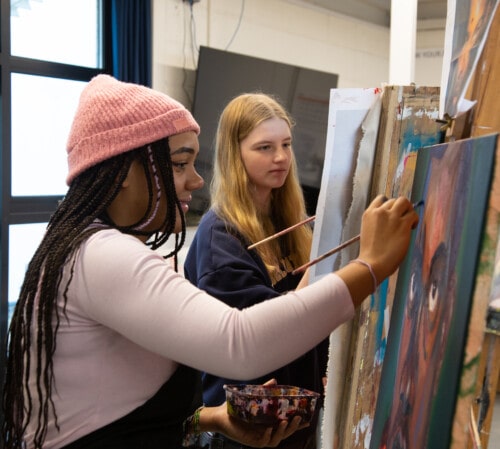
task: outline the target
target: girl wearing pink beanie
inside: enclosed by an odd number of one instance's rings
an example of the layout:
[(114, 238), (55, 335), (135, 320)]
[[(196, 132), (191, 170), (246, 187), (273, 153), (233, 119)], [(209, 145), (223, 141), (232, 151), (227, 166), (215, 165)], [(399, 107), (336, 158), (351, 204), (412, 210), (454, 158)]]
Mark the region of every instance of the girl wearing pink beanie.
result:
[[(154, 250), (175, 233), (175, 250), (165, 257), (175, 256), (185, 240), (185, 219), (192, 192), (204, 184), (193, 166), (199, 149), (198, 138), (199, 126), (188, 111), (171, 97), (142, 86), (122, 82), (103, 74), (91, 80), (82, 93), (68, 141), (68, 192), (49, 222), (45, 236), (29, 264), (10, 328), (3, 402), (4, 425), (2, 431), (3, 448), (130, 449), (179, 448), (194, 442), (201, 431), (215, 431), (254, 447), (274, 446), (301, 427), (298, 419), (282, 423), (276, 428), (251, 428), (229, 417), (224, 404), (218, 407), (202, 407), (199, 370), (234, 379), (255, 378), (292, 361), (328, 336), (336, 327), (353, 316), (354, 309), (373, 289), (372, 273), (366, 267), (353, 263), (303, 289), (241, 311), (230, 307), (193, 286)], [(392, 273), (403, 259), (418, 218), (407, 198), (387, 201), (378, 196), (363, 215), (360, 257), (369, 262), (379, 282)]]

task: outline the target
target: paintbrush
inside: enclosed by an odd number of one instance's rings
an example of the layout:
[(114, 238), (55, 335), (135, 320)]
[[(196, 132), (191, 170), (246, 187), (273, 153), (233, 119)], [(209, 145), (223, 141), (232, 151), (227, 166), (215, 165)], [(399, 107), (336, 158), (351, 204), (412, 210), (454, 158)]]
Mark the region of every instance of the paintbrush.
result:
[[(299, 267), (292, 271), (292, 275), (298, 274), (298, 273), (302, 272), (309, 267), (340, 251), (360, 239), (360, 233), (354, 237), (344, 242), (338, 246), (328, 251), (322, 255), (314, 259)], [(413, 203), (413, 208), (415, 209), (420, 206), (424, 204), (423, 200)]]
[(290, 227), (276, 233), (262, 240), (252, 244), (247, 247), (248, 250), (255, 248), (257, 246), (267, 242), (278, 237), (287, 233), (303, 225), (312, 221), (317, 217), (313, 216), (310, 217), (291, 226)]
[(338, 246), (328, 251), (322, 255), (293, 270), (292, 275), (297, 274), (305, 270), (309, 267), (313, 265), (318, 263), (328, 257), (338, 252), (355, 242), (360, 240), (360, 233), (354, 237), (344, 242)]

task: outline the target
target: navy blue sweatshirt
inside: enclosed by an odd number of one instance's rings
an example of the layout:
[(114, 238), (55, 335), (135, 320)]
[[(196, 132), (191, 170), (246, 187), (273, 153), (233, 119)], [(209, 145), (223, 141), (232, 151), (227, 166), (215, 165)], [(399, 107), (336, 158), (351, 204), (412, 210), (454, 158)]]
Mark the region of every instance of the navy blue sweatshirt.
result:
[[(188, 280), (211, 295), (232, 306), (242, 309), (295, 289), (302, 276), (289, 273), (273, 286), (268, 273), (261, 259), (255, 251), (245, 249), (251, 242), (246, 242), (234, 231), (229, 231), (225, 223), (217, 217), (213, 210), (209, 210), (202, 218), (187, 254), (184, 266), (184, 273)], [(203, 397), (205, 405), (216, 406), (225, 401), (224, 384), (261, 384), (273, 378), (280, 384), (293, 385), (312, 390), (323, 394), (322, 378), (326, 375), (326, 369), (328, 358), (328, 339), (325, 339), (321, 344), (289, 364), (260, 378), (241, 381), (216, 377), (203, 372)], [(290, 437), (291, 440), (296, 438), (304, 431), (300, 431)], [(303, 430), (309, 432), (314, 430), (315, 425)], [(322, 407), (322, 399), (317, 406)]]

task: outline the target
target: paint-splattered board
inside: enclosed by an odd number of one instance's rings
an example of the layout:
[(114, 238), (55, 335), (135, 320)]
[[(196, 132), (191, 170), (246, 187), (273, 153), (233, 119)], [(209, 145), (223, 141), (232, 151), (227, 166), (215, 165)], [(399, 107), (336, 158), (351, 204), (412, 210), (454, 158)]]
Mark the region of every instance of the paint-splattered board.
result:
[[(346, 223), (352, 210), (353, 200), (364, 189), (366, 197), (370, 193), (370, 179), (363, 179), (363, 185), (354, 188), (353, 181), (356, 177), (355, 171), (362, 165), (369, 166), (370, 174), (373, 156), (364, 164), (360, 164), (361, 153), (374, 155), (376, 138), (364, 129), (363, 125), (373, 106), (379, 103), (380, 89), (348, 88), (344, 89), (332, 89), (330, 95), (329, 115), (325, 157), (320, 192), (318, 200), (311, 252), (311, 258), (315, 258), (341, 243)], [(330, 335), (330, 350), (328, 368), (328, 380), (323, 422), (324, 422), (322, 437), (325, 446), (332, 446), (337, 426), (345, 376), (345, 359), (348, 355), (349, 346), (344, 343), (351, 337), (347, 322)], [(312, 282), (339, 267), (340, 258), (335, 255), (311, 267), (309, 278)], [(375, 137), (378, 126), (378, 115), (375, 126)], [(354, 234), (359, 233), (359, 224), (356, 228)]]
[[(410, 196), (417, 150), (422, 147), (438, 143), (441, 138), (440, 124), (435, 121), (438, 117), (439, 105), (439, 87), (387, 86), (383, 92), (381, 116), (372, 184), (372, 197), (382, 192), (389, 197), (400, 195)], [(342, 417), (342, 421), (339, 427), (339, 447), (356, 449), (365, 448), (369, 445), (381, 371), (397, 274), (396, 273), (383, 283), (377, 292), (364, 302), (354, 321), (351, 343), (350, 367), (347, 371)]]

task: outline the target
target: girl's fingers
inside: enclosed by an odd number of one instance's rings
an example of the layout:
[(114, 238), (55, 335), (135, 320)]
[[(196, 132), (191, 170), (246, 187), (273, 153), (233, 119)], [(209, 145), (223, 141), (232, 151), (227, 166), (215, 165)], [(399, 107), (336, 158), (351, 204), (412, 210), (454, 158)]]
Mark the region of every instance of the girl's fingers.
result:
[(413, 211), (413, 206), (411, 202), (410, 202), (408, 198), (401, 196), (394, 200), (394, 201), (392, 205), (395, 211), (399, 212), (402, 216), (408, 213)]
[[(393, 210), (400, 213), (402, 216), (412, 211), (413, 213), (414, 207), (407, 197), (402, 196), (395, 198), (387, 199), (384, 195), (380, 195), (376, 199), (372, 204), (375, 206), (378, 204), (380, 205), (377, 207), (382, 207), (388, 210)], [(418, 205), (421, 205), (421, 202), (419, 202)]]
[(377, 196), (372, 202), (370, 206), (373, 207), (379, 207), (384, 203), (387, 201), (387, 197), (385, 195), (379, 194), (381, 195), (377, 195)]
[(392, 199), (388, 199), (380, 206), (382, 207), (389, 210), (393, 208), (397, 200), (394, 198), (390, 198)]
[(295, 416), (291, 421), (284, 420), (280, 422), (277, 428), (273, 431), (271, 439), (268, 442), (268, 446), (273, 447), (277, 445), (284, 439), (295, 433), (299, 429), (306, 428), (310, 424), (301, 424), (301, 419), (299, 416)]
[[(419, 219), (418, 213), (416, 211), (414, 205), (410, 202), (408, 198), (401, 196), (393, 201), (392, 205), (390, 210), (395, 211), (396, 215), (409, 221), (411, 229), (415, 229), (418, 223)], [(417, 207), (423, 204), (423, 202), (416, 203)]]

